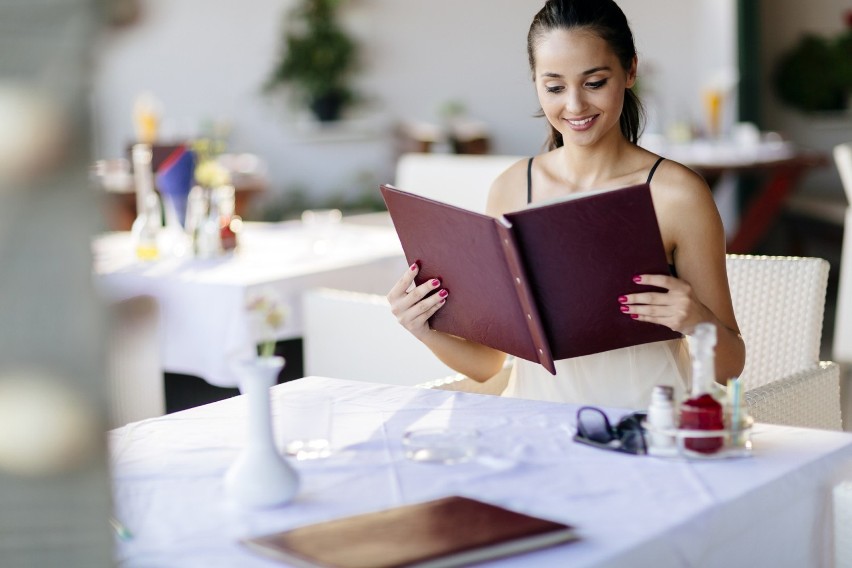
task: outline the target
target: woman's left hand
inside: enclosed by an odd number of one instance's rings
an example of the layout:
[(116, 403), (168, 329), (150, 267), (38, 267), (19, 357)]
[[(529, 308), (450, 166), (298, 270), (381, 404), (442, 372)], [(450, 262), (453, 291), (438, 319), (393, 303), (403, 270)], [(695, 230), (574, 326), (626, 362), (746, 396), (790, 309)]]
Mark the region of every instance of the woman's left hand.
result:
[(638, 320), (663, 325), (675, 331), (686, 334), (690, 333), (698, 323), (715, 320), (712, 313), (698, 300), (690, 283), (672, 276), (658, 275), (640, 275), (633, 279), (639, 283), (666, 289), (668, 292), (641, 292), (619, 296), (618, 301), (625, 316)]

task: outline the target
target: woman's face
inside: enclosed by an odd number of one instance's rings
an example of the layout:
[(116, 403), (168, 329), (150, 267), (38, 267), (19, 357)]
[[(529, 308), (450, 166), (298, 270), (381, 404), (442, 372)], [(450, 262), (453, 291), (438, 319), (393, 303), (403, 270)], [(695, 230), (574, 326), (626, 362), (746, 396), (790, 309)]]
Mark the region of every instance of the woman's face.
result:
[(635, 57), (629, 72), (624, 69), (606, 41), (588, 30), (575, 29), (571, 30), (555, 30), (543, 36), (535, 47), (535, 84), (541, 106), (548, 121), (562, 134), (565, 145), (589, 146), (609, 136), (621, 136), (619, 121), (623, 106), (625, 89), (631, 87), (635, 81), (636, 62)]

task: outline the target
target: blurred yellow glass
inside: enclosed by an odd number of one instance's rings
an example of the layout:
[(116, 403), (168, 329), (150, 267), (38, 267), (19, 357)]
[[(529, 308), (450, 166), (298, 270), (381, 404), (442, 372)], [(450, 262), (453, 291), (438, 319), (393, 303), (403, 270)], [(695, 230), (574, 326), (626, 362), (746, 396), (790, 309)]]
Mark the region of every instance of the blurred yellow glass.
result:
[(157, 142), (161, 111), (159, 102), (154, 96), (149, 93), (143, 93), (137, 97), (134, 105), (133, 118), (136, 133), (137, 141), (142, 143), (151, 144)]
[(704, 90), (703, 97), (704, 108), (707, 121), (707, 136), (714, 139), (719, 137), (721, 133), (721, 119), (724, 94), (720, 89), (709, 88)]

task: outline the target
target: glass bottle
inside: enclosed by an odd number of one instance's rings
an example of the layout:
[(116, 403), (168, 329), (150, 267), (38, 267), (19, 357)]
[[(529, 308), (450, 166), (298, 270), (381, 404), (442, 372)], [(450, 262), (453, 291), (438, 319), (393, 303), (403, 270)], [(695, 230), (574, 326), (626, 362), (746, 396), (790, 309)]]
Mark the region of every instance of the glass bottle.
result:
[(160, 203), (156, 193), (152, 192), (145, 195), (145, 201), (131, 229), (131, 234), (133, 241), (135, 253), (138, 259), (147, 261), (159, 259), (159, 251), (158, 240), (160, 231), (162, 227)]
[(152, 147), (148, 144), (136, 144), (132, 146), (131, 155), (133, 171), (134, 186), (136, 198), (136, 208), (137, 216), (142, 215), (146, 202), (146, 196), (150, 193), (155, 192), (152, 164)]
[(649, 407), (647, 420), (651, 430), (650, 445), (652, 449), (675, 448), (675, 437), (663, 431), (674, 431), (676, 427), (673, 387), (666, 385), (658, 385), (653, 388), (651, 403)]
[[(685, 430), (711, 431), (724, 429), (724, 407), (713, 394), (715, 379), (715, 363), (716, 327), (709, 323), (702, 323), (697, 325), (693, 334), (689, 336), (690, 354), (692, 365), (692, 388), (690, 397), (680, 405), (680, 429)], [(712, 454), (723, 448), (724, 438), (720, 436), (698, 437), (685, 437), (684, 444), (686, 449), (705, 454)]]
[(742, 385), (738, 378), (728, 379), (727, 390), (727, 398), (726, 402), (727, 410), (727, 416), (726, 421), (731, 432), (731, 447), (736, 448), (746, 447), (749, 437), (745, 431), (750, 427), (750, 422), (749, 409), (743, 395)]
[(222, 250), (227, 252), (235, 249), (237, 245), (237, 236), (231, 225), (235, 215), (235, 190), (233, 186), (222, 186), (217, 189), (220, 219), (220, 238)]
[(208, 211), (197, 230), (196, 247), (196, 253), (199, 258), (212, 258), (220, 255), (222, 251), (219, 205), (217, 195), (213, 191), (208, 189)]

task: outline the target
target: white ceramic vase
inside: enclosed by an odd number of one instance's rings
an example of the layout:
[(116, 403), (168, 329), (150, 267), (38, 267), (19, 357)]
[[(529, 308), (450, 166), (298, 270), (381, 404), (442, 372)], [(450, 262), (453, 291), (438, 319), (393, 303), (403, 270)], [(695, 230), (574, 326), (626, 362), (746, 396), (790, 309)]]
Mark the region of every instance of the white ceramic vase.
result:
[(247, 437), (243, 450), (226, 473), (224, 482), (226, 494), (237, 505), (246, 508), (264, 508), (284, 504), (293, 499), (297, 493), (299, 485), (298, 473), (279, 452), (275, 445), (273, 436), (269, 390), (276, 382), (278, 375), (284, 364), (283, 357), (250, 357), (236, 360), (232, 363), (240, 379), (240, 389), (247, 399)]

